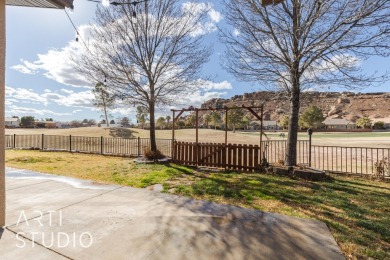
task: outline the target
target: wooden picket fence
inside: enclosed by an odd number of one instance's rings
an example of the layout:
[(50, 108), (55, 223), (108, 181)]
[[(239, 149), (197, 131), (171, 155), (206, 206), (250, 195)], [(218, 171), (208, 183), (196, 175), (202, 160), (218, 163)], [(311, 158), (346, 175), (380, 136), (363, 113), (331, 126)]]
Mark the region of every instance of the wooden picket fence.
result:
[(191, 166), (202, 166), (222, 168), (243, 171), (254, 171), (258, 170), (261, 163), (261, 158), (260, 147), (257, 145), (233, 144), (205, 143), (179, 142), (175, 141), (173, 148), (173, 161), (179, 164)]

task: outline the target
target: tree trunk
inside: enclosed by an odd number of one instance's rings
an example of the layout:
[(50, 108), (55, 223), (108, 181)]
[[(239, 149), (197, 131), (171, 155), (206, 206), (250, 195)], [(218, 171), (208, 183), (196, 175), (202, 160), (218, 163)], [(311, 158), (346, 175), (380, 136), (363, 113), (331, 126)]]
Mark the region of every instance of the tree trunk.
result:
[(300, 98), (300, 94), (299, 87), (298, 89), (293, 91), (293, 93), (291, 93), (290, 102), (290, 108), (289, 125), (288, 130), (287, 151), (285, 161), (285, 165), (290, 166), (295, 166), (297, 162), (296, 160), (297, 158), (297, 152), (296, 147), (297, 147), (298, 125), (299, 118)]
[(293, 62), (290, 68), (291, 89), (290, 98), (290, 112), (288, 132), (287, 151), (285, 161), (285, 165), (290, 166), (295, 166), (297, 163), (297, 140), (299, 124), (300, 93), (300, 73), (299, 68), (301, 55), (299, 45), (299, 41), (301, 37), (300, 23), (301, 11), (300, 7), (301, 3), (300, 1), (294, 0), (292, 14), (293, 12), (293, 34), (294, 34), (292, 47), (294, 56)]
[(151, 100), (149, 103), (150, 122), (150, 148), (152, 152), (158, 151), (157, 150), (156, 140), (155, 131), (155, 105), (154, 100)]
[(104, 97), (102, 94), (102, 98), (104, 107), (104, 111), (106, 122), (107, 127), (109, 127), (109, 124), (107, 112), (107, 108)]

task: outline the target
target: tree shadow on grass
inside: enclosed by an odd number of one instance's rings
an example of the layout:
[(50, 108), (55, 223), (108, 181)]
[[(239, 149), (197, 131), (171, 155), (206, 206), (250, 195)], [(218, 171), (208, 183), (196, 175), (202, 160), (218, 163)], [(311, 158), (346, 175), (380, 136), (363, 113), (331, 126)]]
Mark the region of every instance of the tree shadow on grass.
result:
[(124, 128), (111, 128), (109, 129), (110, 133), (110, 136), (114, 137), (123, 138), (135, 138), (134, 134), (133, 136), (134, 131), (130, 129)]
[[(218, 197), (226, 199), (231, 203), (253, 208), (258, 208), (256, 203), (260, 201), (278, 201), (310, 218), (324, 221), (331, 229), (339, 240), (345, 242), (348, 249), (349, 242), (358, 246), (358, 252), (348, 252), (356, 256), (382, 258), (388, 249), (388, 242), (390, 235), (388, 228), (390, 222), (385, 216), (389, 210), (388, 202), (390, 195), (386, 186), (376, 186), (364, 180), (345, 180), (341, 178), (334, 178), (321, 182), (312, 182), (272, 175), (258, 174), (240, 174), (232, 172), (221, 173), (204, 173), (183, 171), (184, 174), (195, 175), (198, 179), (185, 189), (181, 188), (184, 195), (195, 196), (209, 200), (215, 200), (219, 201)], [(278, 213), (287, 214), (281, 209), (273, 209)]]

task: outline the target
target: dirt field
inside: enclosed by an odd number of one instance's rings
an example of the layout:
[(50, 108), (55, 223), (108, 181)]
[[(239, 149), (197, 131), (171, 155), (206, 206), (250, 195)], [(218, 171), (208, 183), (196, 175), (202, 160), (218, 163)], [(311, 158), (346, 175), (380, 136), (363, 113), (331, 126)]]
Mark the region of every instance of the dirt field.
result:
[[(355, 133), (323, 133), (319, 132), (313, 134), (313, 144), (355, 147), (371, 147), (390, 148), (390, 132)], [(6, 135), (30, 135), (34, 134), (57, 135), (87, 136), (120, 137), (134, 137), (149, 138), (149, 131), (140, 129), (126, 129), (122, 128), (114, 129), (109, 129), (94, 127), (86, 127), (84, 128), (56, 129), (6, 129)], [(258, 132), (235, 132), (237, 133), (228, 132), (228, 143), (258, 144), (260, 139)], [(224, 143), (225, 137), (225, 132), (220, 130), (206, 129), (199, 129), (199, 142)], [(182, 129), (175, 131), (175, 138), (180, 141), (195, 142), (195, 129)], [(171, 139), (172, 135), (172, 130), (157, 130), (156, 134), (157, 138), (166, 139)], [(267, 132), (267, 136), (272, 140), (285, 140), (286, 138), (281, 137), (279, 133), (271, 132)], [(305, 133), (299, 133), (299, 140), (307, 140), (309, 136)]]

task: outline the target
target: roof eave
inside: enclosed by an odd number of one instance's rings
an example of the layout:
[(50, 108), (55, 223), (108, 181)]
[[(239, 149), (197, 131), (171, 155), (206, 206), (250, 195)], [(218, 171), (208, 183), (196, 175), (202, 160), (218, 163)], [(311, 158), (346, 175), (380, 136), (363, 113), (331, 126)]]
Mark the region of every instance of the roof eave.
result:
[(73, 0), (40, 0), (36, 1), (22, 0), (6, 0), (6, 5), (13, 6), (19, 6), (32, 7), (45, 8), (62, 9), (69, 8), (73, 9)]

